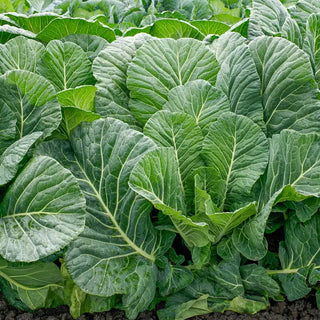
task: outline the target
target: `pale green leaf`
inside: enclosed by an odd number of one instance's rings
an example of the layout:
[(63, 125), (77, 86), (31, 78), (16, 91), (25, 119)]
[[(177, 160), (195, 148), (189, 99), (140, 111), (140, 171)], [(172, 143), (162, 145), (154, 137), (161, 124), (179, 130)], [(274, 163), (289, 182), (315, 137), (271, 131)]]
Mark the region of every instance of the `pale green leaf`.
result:
[(59, 103), (63, 106), (73, 106), (85, 111), (94, 111), (95, 95), (97, 89), (95, 86), (87, 85), (83, 85), (85, 86), (81, 86), (74, 88), (64, 90), (57, 93), (57, 97), (59, 101)]
[(200, 31), (203, 35), (207, 35), (211, 34), (220, 35), (224, 33), (230, 29), (230, 28), (231, 27), (226, 24), (218, 21), (210, 20), (197, 20), (195, 21), (190, 21), (190, 23)]
[(20, 36), (10, 40), (4, 45), (0, 45), (0, 74), (3, 74), (8, 71), (18, 69), (27, 70), (32, 72), (36, 72), (37, 66), (40, 60), (44, 54), (45, 50), (44, 46), (40, 43), (34, 40), (33, 40)]

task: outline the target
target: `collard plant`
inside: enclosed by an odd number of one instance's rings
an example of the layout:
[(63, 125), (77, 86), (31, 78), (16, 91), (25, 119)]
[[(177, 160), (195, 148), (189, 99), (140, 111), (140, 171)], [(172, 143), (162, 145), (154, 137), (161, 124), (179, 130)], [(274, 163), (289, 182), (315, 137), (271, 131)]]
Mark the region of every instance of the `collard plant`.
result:
[(3, 13), (0, 18), (0, 137), (0, 289), (11, 305), (26, 310), (68, 304), (74, 319), (86, 312), (98, 312), (116, 308), (124, 310), (128, 319), (136, 319), (139, 313), (165, 302), (165, 307), (158, 311), (159, 320), (182, 320), (197, 315), (228, 310), (253, 314), (268, 307), (271, 299), (278, 301), (300, 299), (314, 289), (319, 302), (320, 234), (320, 140), (319, 61), (320, 3), (312, 0), (281, 2), (277, 0), (227, 1), (200, 1), (196, 7), (188, 1), (178, 1), (167, 8), (166, 2), (150, 3), (131, 2), (127, 14), (121, 2), (68, 2), (64, 4), (31, 1), (24, 7), (13, 8), (20, 13)]

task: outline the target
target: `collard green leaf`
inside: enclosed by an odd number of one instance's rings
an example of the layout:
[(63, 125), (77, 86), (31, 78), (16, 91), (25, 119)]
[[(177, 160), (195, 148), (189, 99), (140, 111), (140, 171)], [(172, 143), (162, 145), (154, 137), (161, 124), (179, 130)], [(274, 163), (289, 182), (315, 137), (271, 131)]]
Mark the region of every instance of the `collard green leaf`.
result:
[[(59, 268), (53, 263), (36, 262), (31, 264), (25, 264), (17, 265), (11, 264), (0, 257), (0, 278), (4, 279), (6, 285), (10, 286), (16, 297), (18, 299), (28, 308), (32, 310), (45, 307), (50, 290), (53, 288), (60, 288), (61, 286), (60, 282), (62, 280)], [(17, 306), (17, 302), (12, 299), (10, 295), (6, 296), (9, 291), (4, 290), (4, 294), (10, 303)]]
[(261, 174), (264, 172), (268, 159), (268, 142), (265, 136), (259, 127), (248, 118), (230, 113), (227, 113), (222, 116), (211, 126), (207, 135), (204, 140), (202, 154), (206, 162), (207, 166), (214, 168), (215, 176), (212, 189), (216, 196), (211, 200), (220, 208), (236, 208), (240, 205), (242, 200), (249, 194), (252, 187)]
[(41, 41), (48, 42), (52, 40), (57, 40), (61, 39), (66, 36), (73, 34), (82, 34), (95, 35), (100, 37), (110, 42), (115, 41), (115, 34), (113, 30), (109, 27), (103, 24), (98, 21), (90, 21), (80, 18), (61, 17), (52, 21), (43, 29), (37, 35), (37, 39), (40, 39)]
[(95, 121), (89, 124), (82, 124), (73, 130), (71, 134), (71, 145), (65, 141), (54, 141), (44, 144), (39, 148), (38, 153), (51, 154), (55, 157), (77, 177), (82, 191), (86, 197), (87, 207), (86, 227), (83, 233), (69, 245), (65, 258), (67, 268), (72, 278), (81, 289), (90, 294), (109, 297), (115, 294), (121, 294), (124, 308), (128, 317), (134, 319), (140, 311), (146, 309), (153, 299), (155, 293), (156, 273), (155, 261), (157, 256), (166, 251), (171, 244), (172, 237), (165, 232), (156, 232), (151, 223), (149, 216), (151, 208), (149, 202), (143, 199), (130, 189), (128, 185), (129, 176), (133, 167), (140, 159), (143, 154), (156, 146), (153, 141), (137, 131), (130, 129), (128, 125), (118, 120), (109, 118)]
[[(265, 126), (263, 122), (263, 109), (260, 88), (260, 80), (253, 60), (247, 45), (245, 43), (245, 39), (234, 33), (227, 33), (219, 39), (218, 60), (221, 64), (221, 68), (218, 74), (216, 87), (225, 93), (230, 102), (230, 108), (234, 113), (243, 115), (248, 117), (264, 129)], [(228, 51), (224, 48), (229, 46), (233, 50)], [(228, 45), (227, 42), (234, 42), (234, 44)]]
[(203, 35), (207, 35), (211, 34), (220, 35), (224, 33), (230, 29), (230, 28), (231, 27), (226, 24), (218, 21), (208, 20), (197, 20), (195, 21), (191, 21), (190, 23), (200, 31)]
[(0, 104), (0, 120), (1, 118), (0, 125), (0, 154), (2, 154), (8, 146), (9, 146), (15, 141), (16, 135), (16, 126), (17, 120), (14, 112), (8, 105), (4, 104)]
[(240, 266), (240, 271), (242, 279), (242, 282), (246, 292), (263, 295), (269, 297), (277, 297), (280, 293), (280, 288), (277, 282), (270, 277), (267, 272), (265, 268), (262, 267), (255, 264), (251, 264), (247, 265)]
[(181, 266), (177, 265), (178, 266), (167, 264), (165, 269), (159, 271), (158, 280), (158, 284), (161, 296), (166, 296), (175, 293), (188, 286), (193, 280), (193, 276), (192, 272), (188, 270), (185, 266)]
[(301, 47), (301, 35), (299, 27), (296, 21), (291, 17), (286, 8), (279, 0), (254, 0), (252, 3), (253, 5), (251, 10), (249, 26), (249, 38), (253, 39), (259, 36), (265, 35), (270, 36), (276, 36), (280, 35), (291, 41)]
[(87, 85), (83, 85), (85, 86), (81, 86), (74, 88), (68, 89), (58, 92), (57, 97), (59, 101), (59, 103), (63, 106), (72, 106), (80, 109), (86, 111), (94, 111), (95, 95), (95, 93), (97, 89), (95, 86)]
[(200, 154), (202, 150), (202, 145), (203, 137), (200, 129), (193, 118), (187, 114), (183, 113), (175, 113), (167, 111), (158, 111), (149, 119), (144, 128), (144, 134), (148, 136), (160, 147), (173, 147), (178, 165), (178, 173), (182, 182), (183, 193), (186, 197), (187, 192), (192, 192), (192, 179), (193, 171), (200, 167), (204, 164)]
[(320, 14), (312, 14), (309, 18), (307, 23), (306, 30), (306, 36), (305, 41), (303, 47), (304, 51), (308, 53), (311, 63), (316, 80), (319, 87), (320, 83)]
[(70, 172), (51, 158), (43, 156), (33, 158), (20, 174), (6, 194), (0, 206), (0, 252), (3, 257), (10, 261), (20, 261), (31, 262), (54, 253), (64, 247), (83, 230), (85, 201), (77, 182)]
[(108, 41), (101, 37), (95, 35), (85, 34), (71, 34), (73, 35), (68, 35), (62, 38), (61, 41), (66, 42), (72, 42), (78, 45), (82, 48), (83, 52), (84, 50), (91, 62), (92, 61), (96, 58), (100, 51), (104, 49), (108, 44)]
[(11, 181), (15, 176), (19, 169), (19, 165), (23, 160), (29, 150), (32, 146), (41, 136), (43, 132), (35, 132), (22, 138), (17, 141), (11, 145), (4, 151), (0, 157), (0, 186), (4, 185)]
[(122, 108), (124, 109), (128, 109), (129, 95), (129, 91), (126, 84), (127, 78), (127, 70), (130, 63), (135, 55), (137, 49), (145, 42), (151, 38), (150, 36), (144, 34), (140, 34), (133, 37), (121, 38), (115, 41), (102, 50), (94, 61), (93, 66), (93, 73), (97, 81), (96, 88), (97, 86), (96, 111), (103, 116), (112, 116), (114, 113), (109, 114), (109, 105), (115, 106), (114, 104), (119, 105), (120, 113)]
[(320, 139), (317, 134), (303, 134), (289, 130), (283, 130), (279, 135), (275, 135), (272, 139), (270, 145), (269, 165), (266, 174), (266, 178), (262, 185), (260, 200), (260, 207), (258, 215), (246, 224), (240, 229), (236, 229), (233, 235), (233, 241), (239, 251), (248, 258), (254, 260), (260, 260), (266, 253), (267, 249), (264, 234), (266, 223), (273, 205), (280, 202), (289, 201), (301, 201), (308, 197), (312, 196), (319, 197), (320, 193), (318, 182), (320, 163), (320, 156), (319, 149)]
[[(46, 137), (52, 133), (58, 126), (61, 120), (61, 113), (60, 106), (55, 96), (55, 91), (52, 85), (46, 79), (41, 76), (31, 72), (22, 70), (16, 70), (5, 73), (5, 75), (0, 78), (1, 87), (3, 88), (0, 92), (0, 104), (4, 105), (3, 110), (9, 110), (15, 114), (15, 121), (16, 139), (22, 138), (22, 137), (31, 133), (39, 131), (43, 132), (43, 137)], [(0, 122), (7, 120), (1, 118)], [(1, 128), (5, 123), (0, 125)]]
[(64, 43), (58, 40), (54, 40), (49, 43), (46, 48), (46, 52), (38, 68), (38, 72), (49, 80), (53, 84), (57, 91), (65, 90), (71, 88), (83, 85), (90, 85), (95, 83), (92, 73), (90, 60), (87, 57), (84, 51), (76, 44), (69, 42)]
[(10, 25), (6, 24), (1, 26), (0, 27), (0, 43), (4, 44), (5, 43), (11, 39), (19, 36), (23, 36), (31, 39), (37, 37), (35, 36), (37, 35), (32, 32)]
[(167, 99), (169, 100), (164, 104), (163, 109), (173, 112), (183, 112), (192, 116), (205, 135), (208, 131), (209, 127), (211, 123), (224, 113), (229, 110), (229, 103), (225, 95), (214, 87), (207, 81), (198, 79), (200, 80), (189, 81), (184, 85), (178, 86), (169, 91)]
[(279, 254), (282, 270), (275, 270), (269, 271), (273, 274), (278, 274), (282, 285), (289, 300), (289, 301), (301, 298), (311, 291), (307, 283), (308, 270), (312, 265), (316, 271), (320, 266), (319, 233), (320, 219), (318, 215), (314, 215), (311, 220), (304, 223), (302, 223), (294, 216), (290, 217), (285, 226), (285, 241), (280, 244)]
[(210, 236), (207, 223), (203, 222), (195, 222), (189, 217), (185, 216), (186, 208), (183, 193), (183, 185), (179, 171), (179, 164), (177, 160), (175, 150), (171, 148), (160, 147), (150, 152), (142, 158), (142, 160), (136, 164), (130, 176), (129, 185), (133, 190), (148, 200), (159, 210), (170, 217), (177, 230), (190, 247), (197, 246), (201, 247), (208, 244)]
[(279, 132), (284, 129), (291, 129), (304, 132), (319, 132), (319, 103), (317, 97), (317, 85), (314, 79), (309, 59), (307, 55), (294, 44), (285, 39), (261, 36), (255, 39), (249, 45), (261, 82), (261, 90), (264, 112), (264, 120), (267, 126), (267, 131), (269, 136)]
[(40, 43), (34, 40), (33, 40), (20, 36), (10, 40), (4, 45), (0, 45), (0, 74), (3, 74), (8, 71), (18, 69), (27, 70), (32, 72), (36, 72), (37, 65), (44, 54), (45, 50), (44, 46)]
[(191, 38), (199, 40), (203, 40), (204, 36), (198, 29), (188, 22), (175, 19), (170, 19), (162, 19), (155, 21), (150, 30), (150, 34), (155, 37), (160, 38), (171, 38), (175, 39), (186, 38)]
[[(151, 40), (138, 49), (136, 56), (133, 60), (128, 69), (128, 74), (127, 85), (130, 91), (130, 95), (131, 99), (129, 105), (136, 119), (144, 123), (149, 119), (151, 115), (162, 108), (167, 99), (169, 91), (176, 86), (185, 84), (189, 81), (199, 79), (207, 80), (214, 85), (219, 67), (217, 61), (209, 50), (203, 43), (194, 39), (183, 39), (178, 40), (170, 39), (157, 39)], [(148, 61), (147, 65), (144, 61)]]
[(59, 18), (59, 15), (50, 12), (44, 13), (39, 13), (28, 15), (16, 13), (10, 12), (12, 13), (7, 13), (6, 16), (16, 23), (19, 27), (37, 34), (53, 20)]

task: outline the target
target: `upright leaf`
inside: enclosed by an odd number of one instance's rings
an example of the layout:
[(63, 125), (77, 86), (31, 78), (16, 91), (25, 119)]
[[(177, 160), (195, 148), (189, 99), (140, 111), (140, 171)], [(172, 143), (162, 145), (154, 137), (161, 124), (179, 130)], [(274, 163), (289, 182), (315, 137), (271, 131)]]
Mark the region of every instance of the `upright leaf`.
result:
[(245, 197), (249, 195), (251, 189), (255, 182), (264, 171), (267, 164), (268, 156), (268, 143), (266, 138), (261, 129), (248, 118), (230, 113), (227, 113), (219, 118), (210, 128), (208, 133), (204, 141), (203, 156), (206, 162), (207, 166), (214, 168), (215, 174), (212, 191), (215, 195), (212, 200), (220, 208), (230, 208), (237, 209)]
[(317, 89), (317, 85), (314, 79), (309, 59), (305, 53), (295, 45), (285, 39), (261, 36), (255, 39), (249, 45), (260, 78), (261, 84), (260, 88), (263, 101), (264, 115), (264, 120), (267, 126), (267, 131), (269, 136), (279, 132), (284, 129), (293, 129), (297, 131), (308, 132), (319, 132), (319, 106)]
[(225, 95), (214, 87), (208, 82), (204, 80), (194, 80), (188, 82), (184, 85), (181, 85), (174, 88), (168, 93), (168, 101), (164, 104), (163, 109), (173, 112), (183, 112), (193, 117), (196, 123), (205, 135), (208, 131), (210, 124), (229, 109), (229, 103)]
[(133, 167), (147, 151), (154, 148), (155, 144), (141, 133), (129, 128), (129, 126), (118, 120), (109, 118), (80, 125), (71, 132), (71, 145), (66, 141), (54, 141), (43, 144), (38, 150), (38, 154), (51, 154), (75, 175), (86, 198), (87, 208), (86, 227), (80, 236), (70, 244), (65, 256), (66, 266), (73, 280), (82, 290), (91, 294), (108, 297), (117, 294), (122, 295), (123, 306), (129, 318), (134, 319), (140, 311), (145, 310), (153, 299), (155, 293), (156, 271), (155, 261), (157, 256), (166, 251), (171, 244), (172, 237), (165, 232), (157, 233), (152, 226), (149, 216), (151, 208), (149, 202), (143, 199), (130, 189), (128, 185), (129, 176)]
[[(168, 92), (176, 86), (185, 84), (189, 81), (199, 79), (208, 80), (211, 84), (215, 83), (217, 74), (219, 67), (217, 62), (212, 54), (204, 44), (194, 39), (183, 39), (178, 40), (168, 39), (157, 39), (151, 40), (145, 44), (137, 51), (137, 55), (133, 60), (128, 69), (128, 74), (127, 85), (130, 91), (130, 95), (131, 99), (129, 105), (135, 117), (140, 121), (144, 123), (149, 119), (152, 114), (161, 109), (167, 100)], [(144, 61), (148, 61), (147, 65)]]
[(87, 57), (84, 51), (76, 44), (68, 42), (64, 43), (60, 41), (56, 40), (49, 43), (46, 48), (46, 52), (38, 68), (39, 73), (48, 79), (53, 84), (57, 91), (65, 90), (71, 88), (83, 85), (89, 85), (94, 84), (94, 79), (92, 73), (90, 60)]

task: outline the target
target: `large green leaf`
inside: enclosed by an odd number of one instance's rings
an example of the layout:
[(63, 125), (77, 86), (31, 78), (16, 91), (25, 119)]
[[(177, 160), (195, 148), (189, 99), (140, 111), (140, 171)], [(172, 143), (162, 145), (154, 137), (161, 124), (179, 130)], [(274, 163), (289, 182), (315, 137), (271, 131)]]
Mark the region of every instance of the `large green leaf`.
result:
[(23, 36), (29, 38), (35, 38), (36, 36), (37, 35), (29, 31), (6, 24), (1, 26), (0, 27), (0, 43), (4, 44), (5, 43), (9, 40), (18, 36)]
[(72, 42), (80, 46), (86, 53), (91, 62), (92, 61), (96, 58), (100, 51), (104, 49), (108, 44), (108, 41), (99, 36), (87, 34), (71, 34), (73, 35), (69, 35), (62, 38), (61, 41), (66, 42)]
[(300, 32), (299, 27), (296, 21), (291, 17), (286, 8), (279, 0), (253, 0), (252, 4), (253, 4), (250, 17), (249, 24), (249, 38), (252, 39), (262, 35), (272, 36), (272, 35), (276, 36), (280, 35), (300, 46), (302, 41)]
[(168, 101), (164, 104), (163, 109), (173, 112), (183, 112), (193, 117), (196, 123), (201, 129), (204, 134), (208, 132), (208, 129), (211, 123), (224, 113), (229, 110), (229, 103), (225, 95), (214, 87), (207, 81), (199, 79), (187, 82), (185, 85), (181, 85), (174, 88), (168, 93)]
[[(61, 120), (61, 113), (60, 106), (55, 96), (55, 91), (52, 85), (46, 79), (41, 76), (31, 72), (22, 70), (14, 70), (7, 73), (3, 76), (0, 79), (2, 90), (0, 90), (0, 104), (3, 104), (3, 110), (9, 110), (14, 113), (16, 124), (15, 122), (16, 132), (16, 139), (18, 139), (33, 132), (39, 131), (43, 132), (45, 137), (51, 134), (58, 126)], [(6, 121), (6, 118), (1, 118), (0, 122)]]
[(188, 22), (175, 19), (162, 19), (155, 21), (150, 30), (150, 34), (155, 37), (160, 38), (171, 38), (175, 39), (186, 38), (193, 38), (199, 40), (203, 40), (204, 36), (199, 30)]
[(204, 164), (200, 155), (202, 148), (203, 137), (200, 129), (193, 118), (187, 114), (183, 113), (175, 113), (167, 111), (158, 111), (149, 119), (144, 128), (144, 134), (150, 137), (160, 147), (172, 147), (174, 148), (176, 160), (179, 164), (178, 173), (182, 182), (184, 196), (188, 191), (192, 190), (193, 185), (191, 177), (192, 177), (193, 171)]
[(240, 229), (235, 230), (233, 237), (234, 244), (241, 253), (250, 259), (257, 260), (262, 258), (266, 254), (267, 250), (264, 234), (267, 220), (271, 211), (273, 205), (279, 202), (288, 201), (300, 201), (311, 196), (320, 197), (320, 190), (318, 182), (320, 171), (320, 137), (316, 134), (303, 134), (289, 130), (283, 130), (280, 135), (276, 135), (272, 138), (270, 146), (269, 165), (266, 174), (266, 178), (260, 185), (261, 190), (260, 201), (260, 213)]
[(98, 21), (89, 21), (81, 18), (77, 18), (61, 17), (50, 22), (41, 32), (37, 34), (37, 38), (43, 41), (48, 42), (55, 39), (61, 39), (67, 35), (76, 34), (82, 34), (95, 35), (100, 37), (110, 42), (115, 41), (115, 34), (113, 30), (109, 27), (103, 24)]
[(0, 120), (1, 118), (0, 125), (0, 154), (2, 154), (6, 148), (12, 144), (15, 140), (16, 136), (16, 126), (17, 120), (15, 116), (15, 114), (13, 110), (11, 110), (9, 106), (5, 104), (0, 104)]
[(54, 13), (40, 13), (29, 15), (22, 14), (16, 13), (7, 13), (6, 16), (10, 18), (12, 21), (16, 22), (18, 26), (24, 29), (32, 32), (36, 34), (38, 33), (52, 21), (60, 16)]
[[(45, 307), (47, 299), (51, 289), (56, 288), (61, 288), (61, 274), (59, 268), (53, 263), (48, 263), (38, 262), (30, 264), (23, 264), (19, 265), (11, 264), (0, 257), (0, 278), (4, 278), (5, 282), (16, 295), (19, 300), (27, 307), (32, 310)], [(16, 302), (10, 295), (6, 296), (6, 289), (3, 292), (10, 303), (15, 306)]]
[(57, 98), (58, 98), (60, 104), (64, 106), (71, 106), (76, 107), (85, 111), (94, 111), (95, 95), (97, 89), (95, 86), (89, 85), (83, 85), (85, 86), (81, 86), (74, 88), (68, 89), (61, 91), (57, 94)]
[(203, 222), (195, 222), (189, 217), (185, 215), (186, 209), (183, 193), (183, 185), (179, 171), (179, 165), (174, 148), (159, 147), (145, 155), (135, 166), (130, 176), (129, 185), (133, 190), (148, 200), (159, 210), (170, 217), (177, 231), (189, 246), (203, 247), (208, 244), (212, 237), (210, 236), (207, 223)]
[(127, 85), (130, 91), (131, 100), (129, 105), (135, 117), (140, 121), (144, 123), (149, 119), (152, 114), (161, 109), (167, 99), (169, 91), (176, 86), (185, 84), (189, 81), (199, 79), (208, 80), (211, 84), (215, 83), (219, 67), (217, 61), (209, 50), (203, 43), (194, 39), (187, 39), (183, 38), (178, 40), (168, 39), (154, 39), (144, 44), (141, 48), (137, 50), (137, 54), (128, 68), (128, 74)]
[(294, 44), (285, 39), (261, 36), (255, 39), (249, 45), (261, 82), (261, 91), (264, 110), (264, 118), (269, 136), (284, 129), (292, 129), (304, 132), (319, 132), (319, 104), (317, 96), (317, 85), (314, 79), (313, 74), (308, 56)]
[(83, 230), (84, 224), (85, 200), (80, 190), (78, 183), (71, 173), (53, 159), (48, 157), (34, 157), (14, 182), (0, 205), (0, 252), (3, 257), (11, 261), (35, 261), (41, 258), (49, 255), (63, 248)]
[[(217, 79), (216, 87), (226, 94), (230, 102), (230, 109), (237, 114), (241, 114), (250, 118), (261, 127), (264, 128), (262, 99), (261, 97), (259, 76), (255, 67), (254, 61), (251, 56), (250, 51), (245, 43), (245, 38), (241, 37), (237, 34), (233, 33), (227, 33), (218, 40), (217, 54), (217, 58), (221, 66)], [(229, 45), (229, 51), (226, 49)]]
[(54, 40), (49, 43), (46, 48), (46, 52), (38, 68), (39, 73), (51, 81), (57, 91), (59, 91), (83, 85), (89, 85), (94, 84), (94, 80), (91, 68), (91, 63), (86, 54), (79, 46), (73, 43), (69, 42), (64, 43), (58, 40)]
[(117, 117), (118, 118), (129, 123), (135, 122), (128, 108), (129, 98), (129, 91), (126, 85), (127, 77), (127, 70), (129, 65), (136, 53), (136, 50), (146, 41), (152, 38), (145, 34), (140, 34), (133, 37), (120, 38), (109, 45), (99, 53), (98, 57), (94, 60), (93, 67), (93, 72), (97, 82), (96, 87), (98, 87), (96, 101), (96, 111), (103, 116), (110, 116), (115, 117), (116, 114), (114, 109), (119, 109), (118, 114), (126, 113), (128, 120), (122, 117)]
[(32, 72), (36, 72), (37, 65), (44, 54), (45, 53), (45, 49), (43, 45), (37, 41), (25, 38), (25, 37), (20, 36), (10, 40), (4, 45), (0, 45), (0, 74), (4, 74), (6, 72), (10, 70), (18, 69), (27, 70)]
[(254, 184), (265, 169), (268, 159), (268, 142), (264, 134), (258, 126), (251, 120), (243, 116), (227, 113), (219, 118), (210, 128), (208, 133), (204, 140), (203, 147), (203, 156), (208, 166), (213, 168), (215, 172), (215, 176), (212, 189), (209, 193), (214, 195), (212, 199), (215, 204), (220, 208), (233, 209), (238, 209), (242, 202), (249, 194)]
[(137, 131), (130, 129), (128, 125), (118, 120), (109, 118), (102, 120), (97, 120), (89, 124), (82, 124), (71, 132), (71, 144), (65, 141), (54, 141), (43, 144), (38, 150), (38, 154), (49, 154), (55, 157), (77, 177), (82, 191), (86, 197), (87, 207), (86, 227), (83, 233), (73, 242), (69, 246), (65, 256), (66, 266), (76, 284), (84, 291), (94, 295), (105, 296), (122, 295), (123, 306), (129, 318), (134, 319), (140, 311), (145, 310), (153, 299), (155, 292), (156, 273), (155, 261), (158, 255), (166, 251), (171, 244), (172, 237), (165, 233), (159, 233), (154, 230), (149, 217), (151, 206), (149, 202), (143, 199), (130, 189), (128, 185), (129, 176), (133, 167), (145, 152), (155, 147), (154, 142)]
[(198, 20), (196, 21), (191, 21), (190, 23), (199, 30), (202, 34), (207, 35), (211, 34), (220, 35), (224, 33), (230, 29), (230, 28), (231, 27), (226, 24), (218, 21), (208, 20)]
[(29, 150), (36, 141), (41, 137), (42, 133), (40, 132), (35, 132), (22, 138), (17, 141), (10, 146), (4, 151), (0, 157), (0, 186), (6, 184), (12, 180), (15, 176), (19, 169), (19, 165), (23, 160)]
[(308, 53), (314, 73), (314, 74), (319, 87), (320, 85), (320, 14), (312, 14), (309, 18), (307, 23), (306, 30), (306, 36), (305, 41), (303, 47), (304, 51)]

